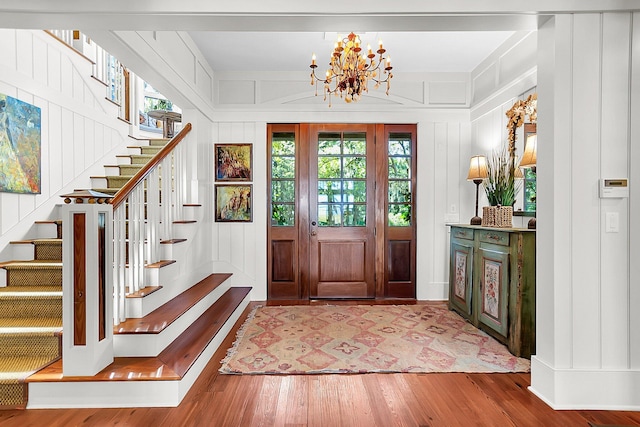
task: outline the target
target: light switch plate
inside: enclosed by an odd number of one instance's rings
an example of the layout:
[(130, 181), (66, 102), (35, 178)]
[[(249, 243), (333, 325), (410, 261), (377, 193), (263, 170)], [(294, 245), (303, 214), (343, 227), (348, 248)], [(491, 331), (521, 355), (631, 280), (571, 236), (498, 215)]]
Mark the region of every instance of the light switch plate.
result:
[(606, 212), (605, 221), (605, 231), (608, 233), (615, 233), (619, 232), (619, 213), (617, 212)]

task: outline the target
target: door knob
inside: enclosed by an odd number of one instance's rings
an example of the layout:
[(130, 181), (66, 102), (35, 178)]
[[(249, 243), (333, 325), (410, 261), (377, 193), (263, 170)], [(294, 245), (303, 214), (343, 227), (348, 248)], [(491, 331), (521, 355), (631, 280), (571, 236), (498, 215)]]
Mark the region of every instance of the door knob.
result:
[(317, 231), (316, 230), (312, 230), (310, 234), (311, 236), (315, 236), (317, 235)]

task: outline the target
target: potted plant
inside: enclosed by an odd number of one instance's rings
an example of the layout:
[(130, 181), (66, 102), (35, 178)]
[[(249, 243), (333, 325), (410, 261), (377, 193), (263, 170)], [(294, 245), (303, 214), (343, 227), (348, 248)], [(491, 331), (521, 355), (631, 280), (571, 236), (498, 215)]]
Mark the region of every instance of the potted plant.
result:
[(487, 226), (508, 227), (512, 226), (513, 207), (516, 197), (521, 185), (520, 181), (516, 179), (516, 159), (508, 152), (507, 148), (503, 146), (498, 150), (494, 150), (491, 156), (487, 157), (487, 172), (488, 176), (483, 180), (483, 185), (490, 207), (483, 208), (483, 214), (482, 225)]

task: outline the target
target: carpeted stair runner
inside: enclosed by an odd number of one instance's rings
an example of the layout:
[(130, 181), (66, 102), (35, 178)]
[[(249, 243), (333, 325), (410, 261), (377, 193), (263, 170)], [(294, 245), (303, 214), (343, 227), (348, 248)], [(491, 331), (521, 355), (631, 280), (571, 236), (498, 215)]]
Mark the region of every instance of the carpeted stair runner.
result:
[[(62, 311), (62, 238), (40, 239), (29, 241), (34, 247), (34, 261), (12, 261), (0, 263), (0, 267), (6, 269), (7, 287), (0, 287), (0, 409), (9, 408), (25, 408), (28, 396), (27, 385), (24, 380), (33, 373), (61, 357)], [(60, 238), (61, 228), (58, 223), (58, 234)]]

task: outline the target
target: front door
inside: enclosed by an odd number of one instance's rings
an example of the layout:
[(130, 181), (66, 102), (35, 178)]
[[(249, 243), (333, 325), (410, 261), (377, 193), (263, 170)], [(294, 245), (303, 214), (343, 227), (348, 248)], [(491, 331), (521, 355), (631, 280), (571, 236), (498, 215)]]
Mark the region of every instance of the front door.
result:
[(416, 261), (415, 249), (416, 231), (415, 211), (416, 125), (346, 124), (303, 124), (268, 124), (269, 223), (267, 228), (268, 246), (268, 298), (281, 300), (320, 299), (364, 299), (375, 298), (414, 299), (416, 295), (415, 279)]
[(375, 200), (375, 125), (310, 125), (309, 189), (310, 281), (310, 298), (375, 298), (375, 214), (374, 210)]

